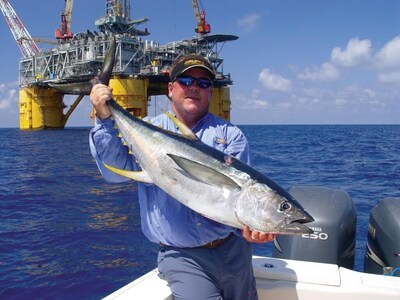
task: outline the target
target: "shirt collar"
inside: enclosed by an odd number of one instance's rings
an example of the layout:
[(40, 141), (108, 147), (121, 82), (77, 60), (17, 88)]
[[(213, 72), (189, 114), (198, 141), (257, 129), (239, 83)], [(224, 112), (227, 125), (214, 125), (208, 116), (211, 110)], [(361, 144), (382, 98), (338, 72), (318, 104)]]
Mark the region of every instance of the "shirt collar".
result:
[(207, 112), (202, 118), (198, 120), (198, 122), (194, 125), (192, 129), (194, 133), (198, 131), (202, 128), (204, 124), (207, 120), (209, 118), (210, 112)]

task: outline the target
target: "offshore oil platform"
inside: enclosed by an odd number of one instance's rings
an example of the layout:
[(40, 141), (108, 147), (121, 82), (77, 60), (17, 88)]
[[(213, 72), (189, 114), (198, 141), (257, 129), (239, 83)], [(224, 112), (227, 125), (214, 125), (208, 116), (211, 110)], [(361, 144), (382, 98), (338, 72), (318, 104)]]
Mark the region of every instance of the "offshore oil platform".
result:
[[(41, 50), (18, 17), (8, 0), (0, 0), (0, 8), (4, 16), (22, 54), (19, 64), (19, 95), (20, 129), (26, 130), (41, 129), (63, 129), (68, 119), (85, 95), (90, 94), (89, 90), (84, 91), (76, 87), (81, 82), (90, 80), (99, 73), (106, 53), (113, 36), (115, 36), (117, 46), (115, 63), (110, 83), (116, 101), (135, 116), (146, 116), (152, 96), (167, 95), (167, 85), (169, 81), (168, 69), (174, 59), (184, 54), (196, 53), (206, 57), (213, 65), (217, 72), (217, 77), (214, 83), (214, 91), (209, 110), (224, 119), (230, 120), (230, 92), (229, 87), (232, 83), (230, 75), (223, 73), (223, 60), (220, 56), (221, 43), (238, 39), (236, 35), (210, 34), (210, 25), (206, 22), (205, 13), (197, 0), (192, 0), (192, 5), (197, 24), (195, 30), (197, 34), (192, 38), (170, 42), (163, 45), (144, 38), (150, 34), (147, 29), (139, 30), (138, 26), (150, 20), (146, 19), (130, 20), (130, 0), (105, 0), (105, 15), (94, 22), (98, 30), (75, 34), (70, 31), (73, 4), (73, 0), (66, 0), (61, 15), (61, 26), (55, 30), (56, 46), (49, 50)], [(65, 95), (78, 95), (71, 106), (67, 107), (63, 100)]]

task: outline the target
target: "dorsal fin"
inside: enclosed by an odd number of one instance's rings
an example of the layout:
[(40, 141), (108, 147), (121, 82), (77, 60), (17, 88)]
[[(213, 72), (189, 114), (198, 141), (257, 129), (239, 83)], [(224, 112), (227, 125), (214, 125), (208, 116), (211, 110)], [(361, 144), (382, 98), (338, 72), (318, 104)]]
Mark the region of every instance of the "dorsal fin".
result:
[(194, 134), (192, 130), (181, 121), (177, 118), (167, 111), (163, 112), (168, 116), (179, 129), (181, 131), (182, 135), (190, 139), (194, 140), (198, 140), (198, 137)]

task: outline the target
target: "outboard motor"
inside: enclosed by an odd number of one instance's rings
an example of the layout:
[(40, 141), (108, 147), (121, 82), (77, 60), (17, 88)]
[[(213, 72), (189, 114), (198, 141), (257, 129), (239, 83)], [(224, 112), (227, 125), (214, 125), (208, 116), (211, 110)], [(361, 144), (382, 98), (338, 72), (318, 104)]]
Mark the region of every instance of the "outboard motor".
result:
[(305, 224), (315, 231), (312, 233), (299, 236), (295, 235), (278, 235), (274, 242), (274, 246), (273, 256), (279, 258), (335, 264), (352, 270), (354, 265), (355, 245), (356, 217), (356, 211), (352, 199), (344, 190), (321, 187), (315, 187), (297, 186), (290, 189), (289, 192), (316, 221)]
[[(391, 275), (400, 276), (400, 198), (385, 198), (372, 209), (371, 211), (368, 228), (368, 235), (366, 249), (366, 253), (364, 261), (364, 271), (368, 273), (383, 274), (383, 268), (389, 267), (393, 268), (392, 273)], [(396, 269), (397, 271), (393, 273)], [(386, 272), (390, 274), (391, 272)]]

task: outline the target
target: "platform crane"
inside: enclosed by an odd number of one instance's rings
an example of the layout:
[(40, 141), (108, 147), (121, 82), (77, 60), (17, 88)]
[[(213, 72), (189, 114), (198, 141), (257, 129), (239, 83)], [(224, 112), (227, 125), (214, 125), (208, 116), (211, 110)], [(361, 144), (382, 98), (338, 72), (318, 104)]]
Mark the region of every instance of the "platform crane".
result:
[(95, 24), (100, 31), (104, 33), (109, 31), (115, 34), (128, 34), (136, 36), (145, 36), (150, 35), (146, 28), (144, 31), (136, 29), (137, 25), (147, 22), (148, 20), (147, 18), (143, 18), (136, 20), (130, 20), (130, 0), (105, 0), (106, 4), (106, 15), (102, 17), (95, 21)]
[(8, 0), (0, 0), (0, 8), (5, 18), (17, 44), (21, 52), (23, 57), (25, 58), (33, 56), (38, 53), (41, 52), (39, 48), (21, 21), (12, 7)]
[(106, 14), (110, 16), (118, 16), (123, 18), (126, 20), (130, 20), (130, 1), (128, 0), (106, 0)]
[(196, 0), (192, 0), (192, 4), (195, 16), (197, 23), (197, 25), (194, 31), (200, 35), (204, 35), (210, 33), (211, 29), (209, 24), (206, 21), (206, 14), (204, 10), (202, 9), (200, 9), (199, 2)]
[(73, 33), (70, 31), (72, 12), (73, 4), (73, 0), (65, 0), (65, 4), (64, 8), (61, 13), (61, 23), (60, 28), (55, 29), (55, 35), (56, 39), (63, 40), (71, 39), (73, 37)]

